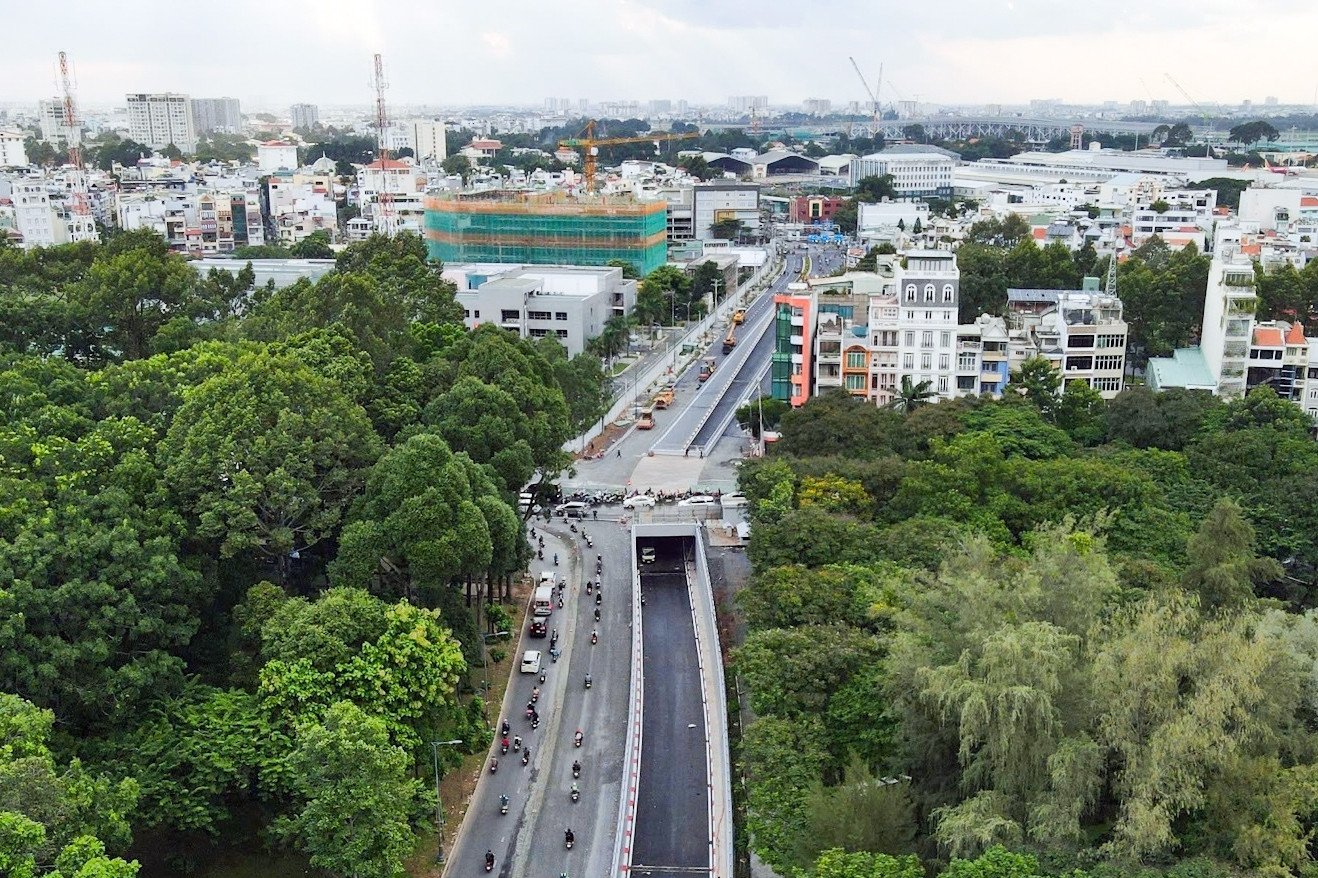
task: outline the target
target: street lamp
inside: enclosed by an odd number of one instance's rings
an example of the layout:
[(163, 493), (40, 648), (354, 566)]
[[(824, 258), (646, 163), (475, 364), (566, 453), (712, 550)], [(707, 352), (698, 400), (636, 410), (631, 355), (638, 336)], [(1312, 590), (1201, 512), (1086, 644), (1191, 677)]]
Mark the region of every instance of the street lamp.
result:
[(488, 673), (489, 654), (488, 647), (488, 639), (494, 637), (506, 636), (511, 632), (507, 631), (498, 631), (481, 635), (483, 647), (483, 662), (482, 666), (483, 676), (483, 707), (484, 717), (488, 726), (488, 696), (489, 692)]
[(443, 844), (444, 817), (442, 802), (440, 798), (440, 779), (438, 757), (438, 746), (460, 745), (464, 743), (460, 738), (446, 741), (432, 741), (432, 752), (434, 756), (434, 763), (436, 798), (436, 814), (438, 837), (436, 863), (444, 863)]

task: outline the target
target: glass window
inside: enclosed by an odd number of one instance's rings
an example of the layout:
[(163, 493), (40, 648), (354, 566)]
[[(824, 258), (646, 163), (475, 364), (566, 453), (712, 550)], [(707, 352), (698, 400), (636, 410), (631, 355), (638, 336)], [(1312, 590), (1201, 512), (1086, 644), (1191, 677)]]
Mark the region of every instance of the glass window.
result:
[(945, 331), (941, 333), (940, 340), (940, 346), (946, 348), (951, 346), (951, 333)]
[(928, 353), (923, 353), (921, 356), (921, 369), (927, 371), (931, 369), (932, 355)]
[(906, 331), (905, 334), (905, 345), (909, 347), (914, 347), (914, 331)]
[(915, 301), (917, 289), (914, 284), (908, 284), (905, 289), (906, 294), (905, 297), (906, 301)]
[(913, 353), (907, 353), (903, 355), (903, 368), (909, 370), (913, 368)]
[(554, 317), (555, 321), (565, 321), (569, 318), (567, 312), (555, 312)]
[(861, 390), (865, 389), (865, 376), (857, 374), (849, 374), (844, 377), (845, 383), (846, 390)]
[(925, 348), (931, 348), (933, 345), (933, 331), (922, 331), (921, 346)]
[(939, 366), (940, 370), (946, 370), (949, 368), (950, 360), (950, 355), (945, 353), (939, 355)]
[(926, 284), (924, 288), (924, 302), (933, 302), (935, 297), (935, 288), (934, 284)]
[(865, 353), (863, 352), (848, 352), (846, 356), (847, 368), (865, 368)]
[(952, 284), (944, 284), (942, 292), (942, 301), (945, 303), (949, 303), (953, 301), (954, 295), (954, 288)]

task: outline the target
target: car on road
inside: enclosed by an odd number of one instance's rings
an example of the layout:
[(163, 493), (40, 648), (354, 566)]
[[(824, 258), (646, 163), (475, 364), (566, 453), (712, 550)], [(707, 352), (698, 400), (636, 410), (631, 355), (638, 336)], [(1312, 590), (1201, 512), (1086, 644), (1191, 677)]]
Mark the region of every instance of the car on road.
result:
[(569, 517), (584, 518), (588, 510), (588, 506), (585, 502), (579, 501), (570, 501), (561, 504), (555, 508), (555, 513), (561, 517)]
[(645, 494), (637, 494), (623, 500), (622, 506), (627, 509), (646, 508), (650, 508), (655, 506), (656, 502), (653, 496)]
[(687, 498), (679, 502), (678, 506), (689, 507), (713, 505), (718, 502), (716, 498), (711, 495), (698, 494)]
[(536, 618), (531, 621), (529, 628), (529, 636), (536, 638), (542, 638), (547, 636), (547, 624), (545, 619), (541, 618)]
[(528, 674), (534, 674), (539, 673), (541, 665), (541, 652), (537, 650), (526, 650), (523, 655), (520, 667), (521, 673)]
[(641, 563), (646, 564), (654, 563), (656, 559), (656, 551), (654, 547), (649, 545), (641, 547), (640, 552), (640, 559)]

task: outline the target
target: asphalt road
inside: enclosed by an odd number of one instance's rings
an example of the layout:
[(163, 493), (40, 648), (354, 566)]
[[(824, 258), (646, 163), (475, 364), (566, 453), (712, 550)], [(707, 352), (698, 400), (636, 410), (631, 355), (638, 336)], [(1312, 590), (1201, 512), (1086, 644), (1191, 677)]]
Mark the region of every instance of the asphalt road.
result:
[[(637, 797), (636, 828), (632, 853), (632, 874), (647, 876), (677, 876), (709, 867), (709, 792), (701, 686), (691, 608), (680, 548), (674, 545), (661, 548), (655, 563), (642, 570), (644, 675), (645, 696), (640, 770)], [(680, 541), (670, 538), (661, 542), (676, 544)]]
[[(593, 875), (608, 873), (616, 841), (631, 656), (630, 608), (630, 533), (615, 522), (585, 522), (595, 545), (590, 549), (558, 518), (546, 530), (546, 561), (535, 561), (531, 572), (552, 568), (552, 552), (557, 551), (563, 564), (557, 569), (569, 579), (564, 606), (549, 617), (549, 626), (559, 630), (562, 655), (556, 664), (547, 655), (549, 640), (524, 636), (517, 650), (537, 649), (545, 652), (546, 683), (542, 685), (534, 675), (515, 674), (502, 714), (531, 749), (530, 765), (525, 767), (511, 754), (500, 756), (497, 730), (490, 757), (500, 759), (497, 773), (483, 772), (463, 825), (450, 850), (446, 876), (484, 876), (484, 852), (491, 849), (496, 857), (495, 873), (502, 878)], [(604, 571), (599, 644), (590, 643), (596, 597), (585, 594), (585, 571), (594, 579), (595, 554), (604, 555)], [(533, 731), (523, 714), (533, 686), (540, 687), (540, 728)], [(581, 761), (580, 802), (570, 802), (571, 767), (575, 758)], [(570, 852), (564, 848), (564, 830), (572, 828), (576, 844)], [(500, 795), (510, 797), (509, 814), (499, 814)], [(575, 748), (572, 740), (578, 727), (584, 732), (583, 747)], [(592, 674), (592, 689), (584, 689), (584, 676)], [(543, 518), (532, 523), (539, 531)]]

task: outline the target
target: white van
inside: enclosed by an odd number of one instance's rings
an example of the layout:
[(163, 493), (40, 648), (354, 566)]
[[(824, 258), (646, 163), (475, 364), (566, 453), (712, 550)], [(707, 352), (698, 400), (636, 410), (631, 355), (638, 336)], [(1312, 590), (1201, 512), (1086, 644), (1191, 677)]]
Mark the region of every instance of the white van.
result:
[(552, 614), (554, 598), (553, 597), (553, 589), (551, 585), (541, 585), (536, 588), (534, 595), (532, 611), (534, 616), (548, 616)]
[(541, 655), (540, 651), (534, 650), (525, 650), (520, 667), (521, 673), (527, 673), (532, 674), (539, 673), (541, 665)]

